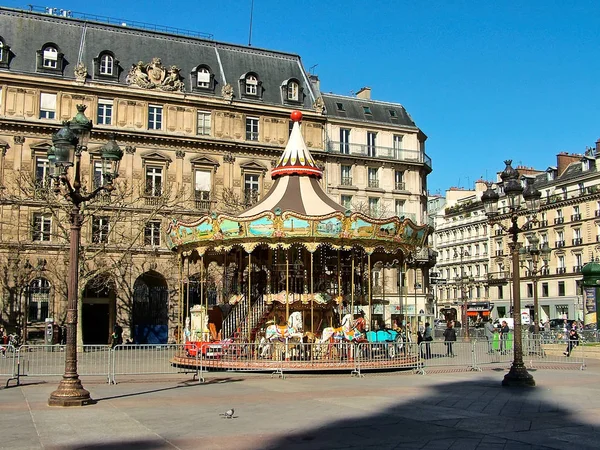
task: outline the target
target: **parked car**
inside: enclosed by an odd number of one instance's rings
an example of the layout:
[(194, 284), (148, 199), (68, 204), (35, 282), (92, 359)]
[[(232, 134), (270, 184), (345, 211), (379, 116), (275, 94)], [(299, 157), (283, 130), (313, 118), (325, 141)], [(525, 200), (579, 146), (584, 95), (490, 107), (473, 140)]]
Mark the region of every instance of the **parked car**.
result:
[[(550, 319), (550, 329), (553, 330), (562, 330), (565, 326), (564, 322), (566, 320), (561, 318), (556, 318), (554, 319)], [(574, 320), (572, 319), (566, 319), (569, 324), (571, 324)]]

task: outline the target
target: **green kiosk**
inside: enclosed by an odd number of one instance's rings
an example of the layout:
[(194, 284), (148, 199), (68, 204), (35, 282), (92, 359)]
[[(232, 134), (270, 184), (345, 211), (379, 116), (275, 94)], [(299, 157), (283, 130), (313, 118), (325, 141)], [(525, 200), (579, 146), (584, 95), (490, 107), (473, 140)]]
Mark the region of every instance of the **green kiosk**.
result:
[(600, 288), (600, 263), (597, 261), (593, 261), (584, 265), (582, 269), (583, 279), (583, 295), (584, 303), (583, 307), (584, 311), (584, 324), (586, 325), (596, 323), (598, 324), (598, 330), (600, 326), (598, 323), (598, 317), (597, 313), (598, 307), (597, 303), (600, 298), (600, 293), (598, 292)]

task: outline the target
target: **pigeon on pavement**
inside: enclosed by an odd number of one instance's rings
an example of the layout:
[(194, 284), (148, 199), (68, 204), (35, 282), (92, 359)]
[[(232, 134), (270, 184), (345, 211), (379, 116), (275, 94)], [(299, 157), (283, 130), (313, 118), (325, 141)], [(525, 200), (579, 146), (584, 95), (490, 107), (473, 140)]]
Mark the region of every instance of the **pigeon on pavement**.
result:
[(224, 418), (228, 418), (229, 419), (233, 418), (234, 413), (234, 409), (232, 408), (222, 414), (219, 415), (224, 416)]

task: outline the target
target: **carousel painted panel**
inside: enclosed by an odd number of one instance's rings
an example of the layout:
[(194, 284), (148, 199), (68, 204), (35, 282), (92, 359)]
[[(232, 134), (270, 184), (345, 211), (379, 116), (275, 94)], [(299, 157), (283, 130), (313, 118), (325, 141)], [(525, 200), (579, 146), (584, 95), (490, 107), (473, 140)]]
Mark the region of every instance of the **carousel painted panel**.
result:
[(397, 234), (398, 230), (398, 224), (394, 221), (391, 222), (377, 225), (375, 234), (377, 238), (389, 239), (393, 239), (393, 237)]
[(338, 237), (342, 232), (343, 228), (343, 224), (342, 219), (335, 217), (317, 221), (316, 224), (316, 230), (315, 235), (319, 236), (332, 237)]
[(189, 242), (195, 240), (202, 241), (212, 239), (214, 232), (213, 222), (209, 220), (211, 219), (206, 219), (195, 226), (193, 230), (192, 235), (195, 239), (184, 242)]
[(273, 220), (269, 217), (265, 216), (254, 220), (248, 223), (248, 236), (259, 237), (271, 237), (275, 230), (274, 224)]
[(309, 236), (311, 233), (311, 223), (304, 219), (292, 215), (288, 215), (284, 219), (282, 229), (286, 236), (292, 237), (293, 236)]
[(362, 238), (366, 238), (373, 237), (375, 230), (375, 225), (364, 220), (360, 218), (356, 218), (356, 220), (352, 222), (350, 228), (352, 232), (353, 237)]
[(244, 224), (238, 221), (227, 219), (222, 219), (219, 225), (222, 234), (224, 239), (245, 237), (245, 231)]

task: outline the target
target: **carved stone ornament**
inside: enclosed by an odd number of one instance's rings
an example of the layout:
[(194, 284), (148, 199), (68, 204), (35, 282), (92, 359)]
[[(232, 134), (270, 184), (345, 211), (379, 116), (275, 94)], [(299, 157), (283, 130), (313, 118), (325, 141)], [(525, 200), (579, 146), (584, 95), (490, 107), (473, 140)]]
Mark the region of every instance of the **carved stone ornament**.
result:
[(176, 152), (175, 153), (177, 158), (182, 159), (185, 157), (185, 152), (182, 150), (176, 150)]
[(156, 89), (164, 91), (184, 91), (184, 84), (180, 75), (180, 69), (174, 65), (169, 68), (163, 66), (160, 58), (154, 57), (150, 63), (146, 64), (143, 61), (133, 64), (126, 78), (127, 85), (134, 85), (146, 89)]
[(317, 113), (322, 114), (323, 114), (325, 107), (324, 101), (323, 101), (322, 97), (318, 97), (315, 101), (313, 105), (313, 107)]
[(17, 135), (15, 136), (14, 137), (14, 143), (18, 145), (20, 145), (24, 144), (25, 140), (25, 138), (26, 137)]
[(223, 159), (224, 163), (228, 163), (233, 164), (235, 161), (235, 156), (231, 153), (225, 153), (225, 156), (224, 154)]
[(221, 94), (224, 99), (230, 101), (230, 102), (233, 100), (234, 92), (233, 88), (231, 84), (228, 83), (223, 86), (221, 90)]
[(74, 70), (74, 74), (77, 82), (85, 82), (88, 75), (88, 71), (86, 65), (80, 62), (75, 66)]
[(126, 146), (125, 149), (126, 153), (129, 154), (135, 154), (136, 150), (136, 147), (132, 146)]

